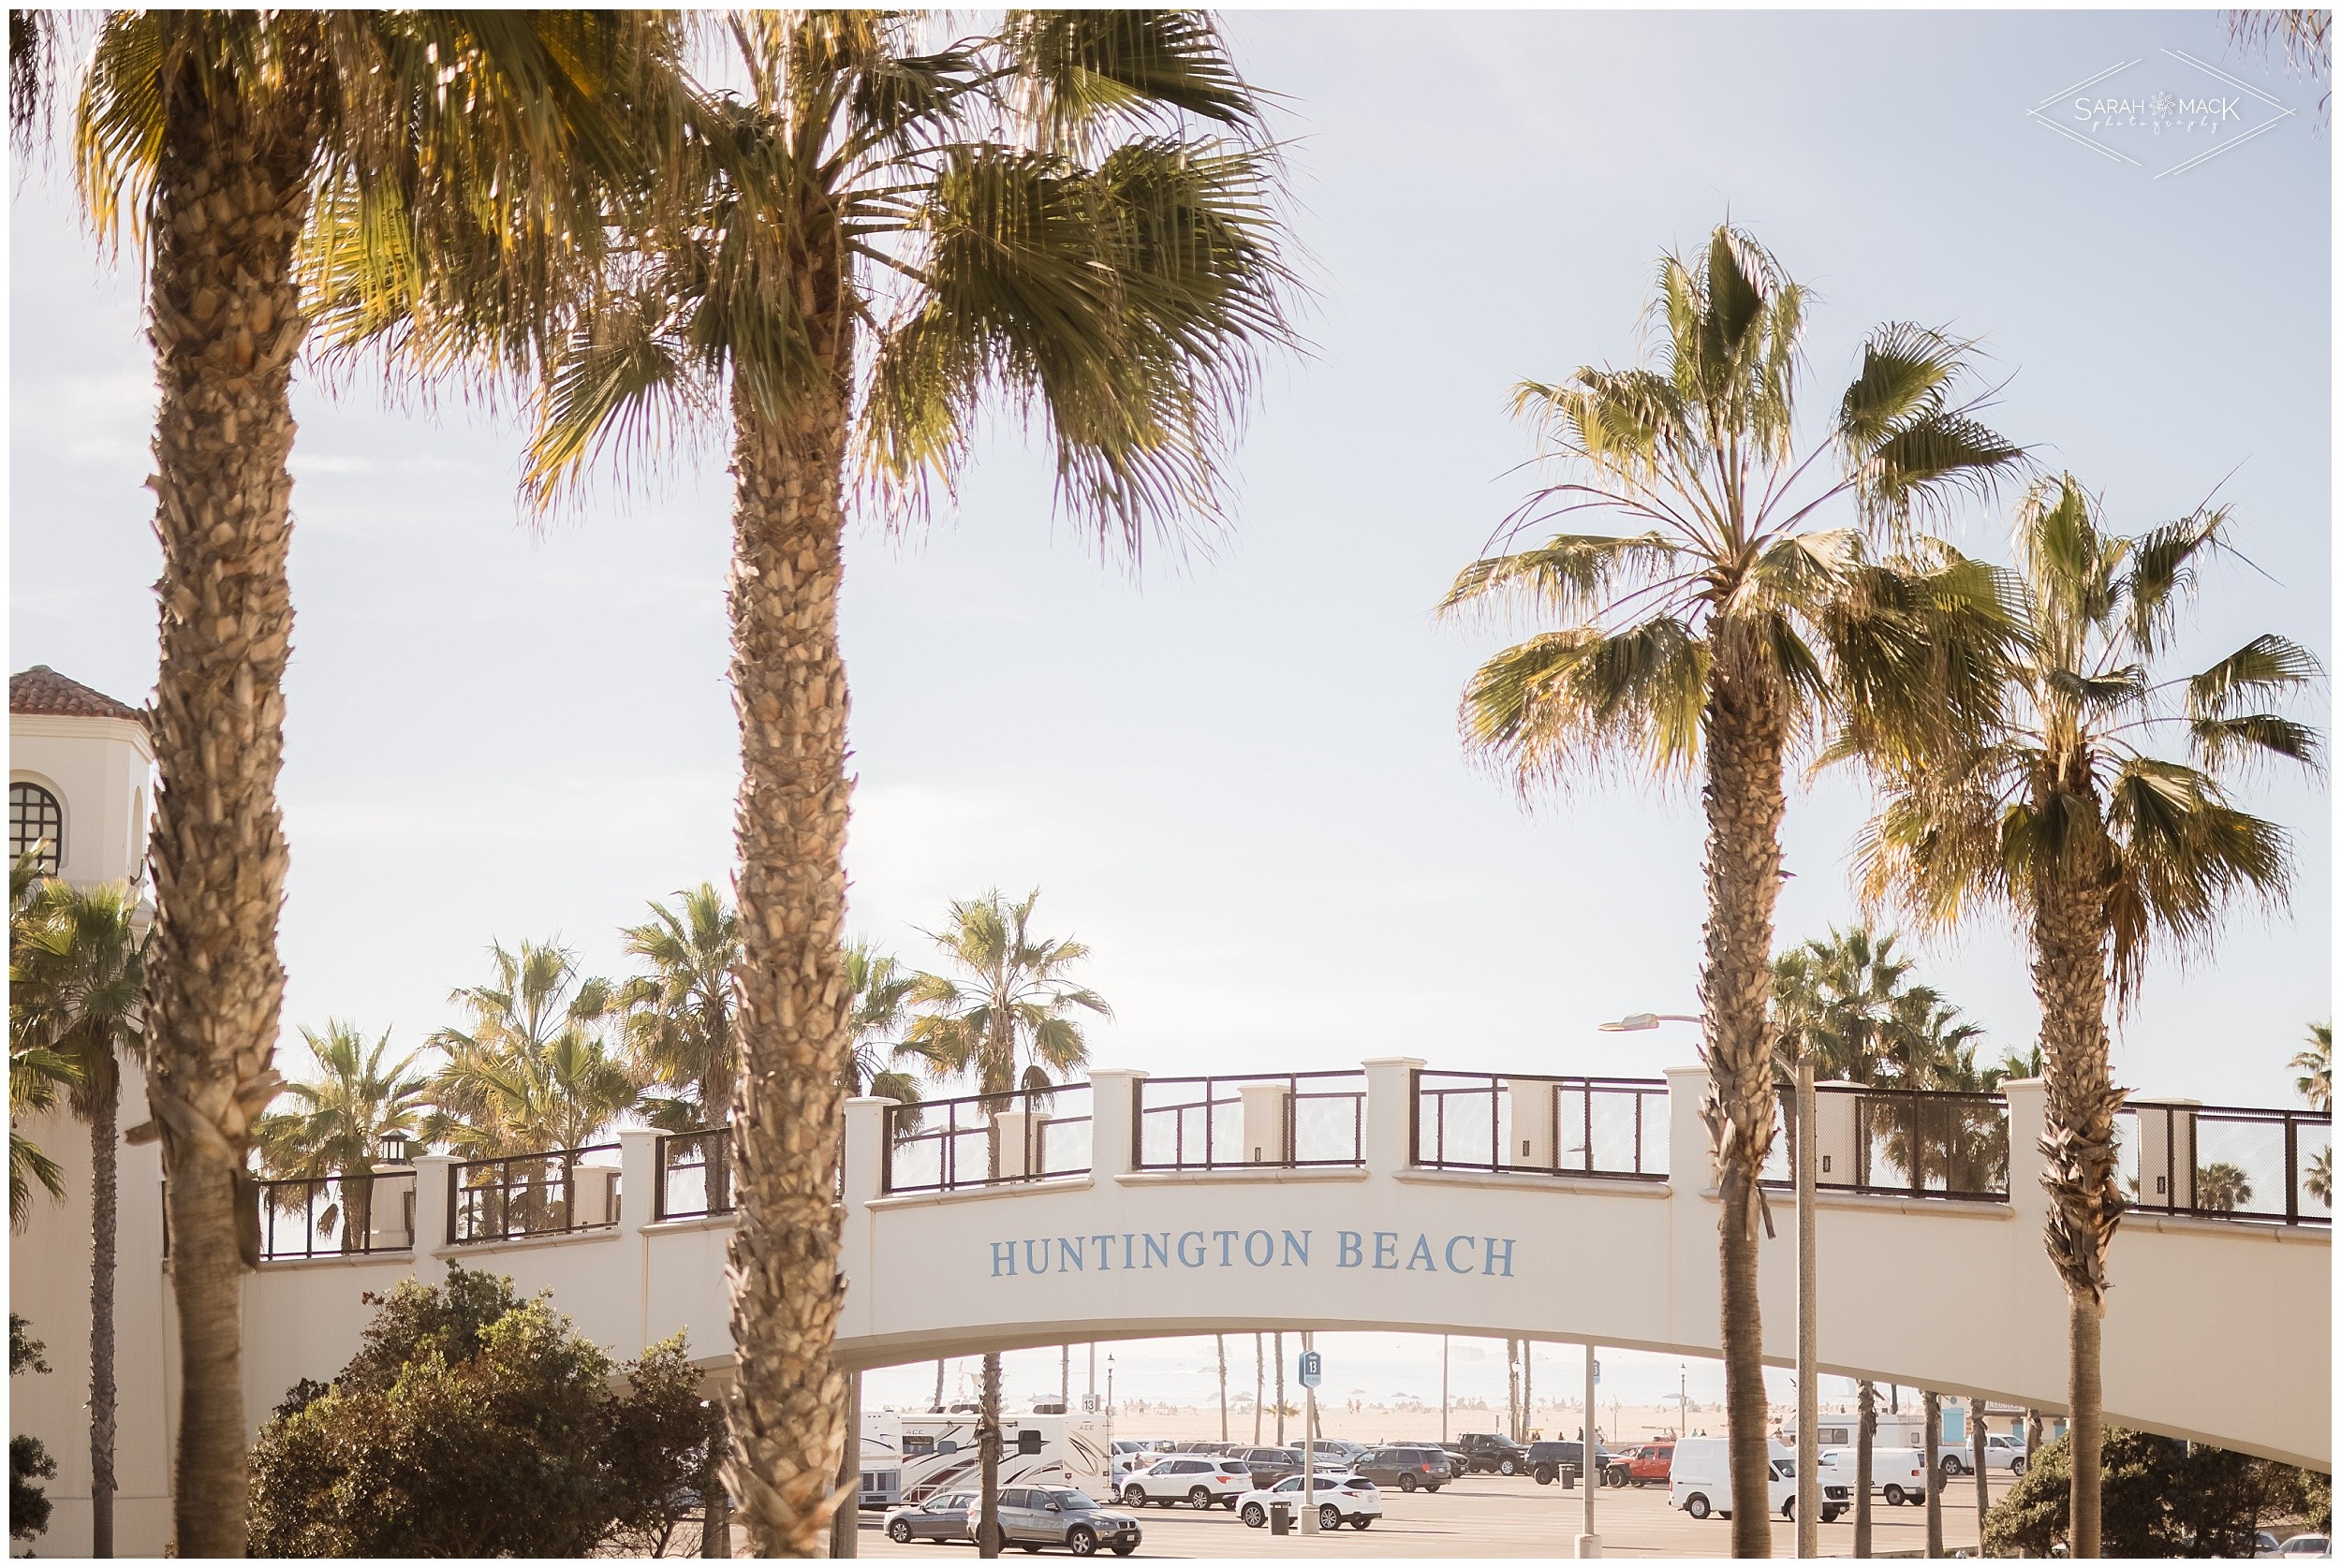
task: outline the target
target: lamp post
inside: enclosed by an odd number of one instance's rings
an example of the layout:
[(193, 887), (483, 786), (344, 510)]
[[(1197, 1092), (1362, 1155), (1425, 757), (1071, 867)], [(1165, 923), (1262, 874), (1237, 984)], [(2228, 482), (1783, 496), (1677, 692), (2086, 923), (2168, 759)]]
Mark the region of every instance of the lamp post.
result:
[(1643, 1012), (1628, 1014), (1617, 1020), (1603, 1022), (1597, 1025), (1598, 1031), (1606, 1033), (1639, 1032), (1654, 1029), (1661, 1022), (1704, 1023), (1703, 1018), (1698, 1016), (1677, 1015), (1663, 1015)]
[(1575, 1544), (1575, 1556), (1582, 1560), (1602, 1556), (1596, 1522), (1596, 1494), (1602, 1481), (1597, 1432), (1597, 1347), (1589, 1341), (1585, 1348), (1584, 1381), (1584, 1415), (1582, 1448), (1582, 1528)]

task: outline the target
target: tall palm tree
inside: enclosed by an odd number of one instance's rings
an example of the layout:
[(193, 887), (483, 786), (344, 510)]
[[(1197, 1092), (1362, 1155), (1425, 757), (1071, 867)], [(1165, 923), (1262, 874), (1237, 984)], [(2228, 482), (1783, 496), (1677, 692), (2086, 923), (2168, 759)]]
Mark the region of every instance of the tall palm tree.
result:
[[(286, 1092), (301, 1108), (268, 1112), (255, 1123), (254, 1137), (265, 1169), (287, 1181), (320, 1183), (338, 1179), (341, 1201), (320, 1214), (320, 1224), (329, 1231), (339, 1222), (345, 1253), (358, 1249), (372, 1233), (374, 1170), (382, 1144), (394, 1136), (419, 1137), (427, 1121), (432, 1091), (431, 1077), (415, 1069), (417, 1052), (387, 1063), (390, 1032), (387, 1031), (369, 1048), (354, 1023), (331, 1018), (322, 1033), (303, 1027), (301, 1033), (318, 1068), (317, 1079), (288, 1085)], [(307, 1203), (315, 1194), (279, 1187), (284, 1201)]]
[[(1951, 747), (1864, 748), (1887, 797), (1858, 847), (1866, 896), (1898, 903), (1930, 928), (1948, 927), (1977, 907), (1997, 907), (2019, 920), (2031, 950), (2046, 1092), (2043, 1181), (2052, 1198), (2046, 1242), (2069, 1295), (2072, 1552), (2093, 1557), (2100, 1548), (2100, 1356), (2107, 1250), (2120, 1214), (2114, 1119), (2123, 1096), (2111, 1078), (2107, 1012), (2134, 1001), (2156, 946), (2196, 954), (2210, 947), (2225, 912), (2241, 898), (2279, 905), (2292, 881), (2289, 834), (2231, 804), (2224, 781), (2247, 765), (2276, 760), (2319, 769), (2320, 742), (2311, 728), (2267, 710), (2318, 679), (2318, 661), (2290, 639), (2263, 634), (2191, 677), (2163, 675), (2178, 621), (2206, 564), (2228, 548), (2228, 511), (2210, 506), (2130, 537), (2105, 531), (2097, 504), (2069, 475), (2034, 486), (2015, 519), (2016, 569), (2006, 588), (2024, 631), (1997, 711)], [(2157, 751), (2156, 738), (2178, 729), (2186, 760)]]
[[(241, 1273), (254, 1263), (236, 1224), (252, 1126), (278, 1086), (272, 1064), (284, 982), (274, 943), (287, 857), (276, 796), (291, 615), (286, 569), (290, 532), (291, 378), (320, 272), (370, 256), (411, 291), (460, 274), (463, 296), (523, 352), (570, 271), (596, 265), (603, 229), (578, 197), (589, 175), (655, 154), (651, 139), (624, 132), (670, 26), (607, 13), (122, 9), (96, 16), (94, 49), (73, 98), (75, 168), (88, 214), (109, 251), (127, 228), (144, 270), (160, 393), (154, 443), (161, 647), (152, 726), (160, 778), (152, 842), (158, 914), (151, 971), (149, 1094), (168, 1171), (182, 1369), (174, 1507), (177, 1550), (192, 1557), (243, 1552), (247, 1493), (239, 1318)], [(20, 106), (44, 104), (60, 13), (11, 12), (11, 72)]]
[[(935, 1078), (973, 1077), (979, 1094), (1003, 1098), (1023, 1092), (1030, 1104), (1043, 1103), (1053, 1086), (1088, 1062), (1087, 1041), (1075, 1009), (1111, 1018), (1112, 1010), (1098, 994), (1071, 981), (1068, 971), (1090, 956), (1087, 945), (1072, 938), (1048, 939), (1032, 933), (1030, 919), (1039, 890), (1012, 904), (994, 888), (977, 900), (952, 901), (943, 931), (929, 933), (958, 975), (921, 973), (916, 976), (906, 1001), (918, 1011), (904, 1040), (903, 1051), (924, 1061)], [(996, 1520), (996, 1489), (987, 1478), (982, 1491), (980, 1541), (990, 1542)], [(994, 1398), (999, 1385), (997, 1352), (984, 1356), (986, 1399)], [(1224, 1341), (1219, 1347), (1222, 1436), (1226, 1438)], [(996, 1427), (998, 1411), (991, 1409), (985, 1417)]]
[(449, 1057), (430, 1087), (435, 1111), (423, 1134), (478, 1158), (581, 1147), (635, 1105), (640, 1084), (603, 1036), (617, 1016), (615, 988), (604, 978), (580, 976), (572, 952), (557, 945), (523, 942), (513, 950), (494, 942), (490, 949), (496, 975), (488, 985), (455, 989), (449, 999), (470, 1015), (470, 1029), (441, 1028), (425, 1041)]
[(2296, 1054), (2288, 1064), (2301, 1075), (2296, 1078), (2296, 1090), (2315, 1111), (2330, 1113), (2332, 1107), (2331, 1073), (2332, 1023), (2311, 1024), (2307, 1048)]
[(12, 1042), (47, 1049), (70, 1065), (66, 1103), (90, 1129), (92, 1166), (92, 1225), (90, 1385), (92, 1556), (112, 1556), (116, 1414), (115, 1312), (119, 1207), (119, 1111), (122, 1072), (140, 1060), (145, 1050), (144, 964), (148, 941), (136, 887), (127, 882), (81, 889), (52, 877), (31, 888), (11, 943), (10, 1001)]
[(652, 449), (675, 429), (703, 422), (725, 430), (734, 478), (733, 680), (744, 764), (738, 814), (745, 1065), (736, 1111), (743, 1209), (733, 1245), (739, 1379), (733, 1467), (756, 1551), (817, 1550), (841, 1446), (842, 1385), (828, 1353), (840, 1297), (837, 1224), (830, 1200), (849, 1034), (841, 989), (847, 691), (835, 624), (849, 498), (893, 520), (915, 520), (968, 462), (979, 420), (994, 402), (1044, 427), (1057, 461), (1059, 502), (1135, 561), (1148, 538), (1174, 540), (1186, 519), (1220, 520), (1228, 457), (1265, 351), (1289, 346), (1275, 154), (1264, 142), (1261, 109), (1205, 12), (1130, 10), (1008, 12), (991, 35), (933, 45), (917, 15), (878, 12), (742, 13), (729, 23), (749, 95), (707, 101), (665, 171), (688, 190), (681, 206), (643, 199), (637, 242), (575, 319), (571, 354), (554, 370), (533, 454), (535, 493), (548, 500), (606, 444)]
[(875, 1095), (915, 1106), (922, 1098), (918, 1077), (896, 1064), (909, 1055), (901, 1040), (907, 1023), (909, 1000), (920, 978), (866, 939), (847, 945), (841, 971), (848, 998), (849, 1048), (845, 1089), (847, 1096)]
[(712, 883), (702, 883), (697, 888), (678, 891), (679, 909), (653, 901), (650, 920), (620, 930), (626, 953), (646, 962), (650, 971), (622, 983), (616, 994), (622, 1028), (639, 1076), (647, 1083), (689, 1089), (693, 1101), (670, 1106), (666, 1120), (685, 1126), (714, 1126), (729, 1115), (731, 1087), (737, 1077), (739, 1025), (736, 975), (741, 940), (737, 915)]
[(2230, 1162), (2211, 1162), (2197, 1168), (2194, 1174), (2194, 1202), (2198, 1209), (2214, 1212), (2231, 1212), (2252, 1201), (2253, 1190), (2247, 1173), (2240, 1166)]
[(11, 1229), (22, 1225), (29, 1212), (32, 1187), (37, 1183), (54, 1199), (66, 1195), (62, 1166), (18, 1129), (18, 1118), (51, 1110), (80, 1085), (78, 1068), (68, 1057), (39, 1041), (24, 1005), (26, 995), (12, 980), (26, 955), (34, 897), (46, 881), (39, 868), (48, 844), (45, 840), (11, 862), (9, 895), (9, 960), (12, 978), (8, 1082), (10, 1126), (9, 1165), (9, 1208)]
[[(1760, 1171), (1773, 1141), (1775, 1103), (1767, 1008), (1787, 754), (1828, 711), (1850, 711), (1889, 731), (1941, 724), (1969, 702), (1973, 653), (1988, 654), (1997, 613), (1987, 573), (1941, 548), (1911, 545), (1908, 526), (1958, 488), (1981, 488), (2020, 455), (1956, 400), (1968, 346), (1907, 323), (1874, 330), (1821, 440), (1801, 445), (1796, 393), (1807, 295), (1747, 233), (1719, 226), (1701, 253), (1662, 257), (1652, 308), (1661, 349), (1648, 368), (1580, 370), (1564, 385), (1523, 384), (1514, 398), (1569, 476), (1535, 493), (1510, 529), (1605, 512), (1639, 531), (1616, 535), (1559, 532), (1539, 546), (1474, 562), (1458, 576), (1442, 611), (1521, 603), (1560, 623), (1490, 658), (1470, 679), (1461, 707), (1465, 745), (1507, 768), (1524, 795), (1581, 774), (1628, 770), (1678, 783), (1703, 769), (1708, 919), (1701, 987), (1711, 1083), (1703, 1104), (1720, 1194), (1721, 1312), (1735, 1490), (1759, 1496), (1768, 1473), (1756, 1273)], [(1770, 1531), (1752, 1509), (1733, 1517), (1734, 1551), (1765, 1556)], [(1839, 508), (1851, 515), (1833, 530), (1818, 525)]]

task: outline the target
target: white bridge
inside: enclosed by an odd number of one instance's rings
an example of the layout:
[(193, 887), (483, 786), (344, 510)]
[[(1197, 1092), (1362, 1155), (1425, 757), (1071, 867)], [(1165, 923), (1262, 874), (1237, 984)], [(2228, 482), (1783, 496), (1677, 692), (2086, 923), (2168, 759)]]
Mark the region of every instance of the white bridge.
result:
[[(841, 1180), (847, 1289), (837, 1353), (857, 1369), (1027, 1346), (1255, 1329), (1424, 1331), (1718, 1355), (1717, 1220), (1695, 1066), (1650, 1081), (1450, 1073), (1391, 1058), (1338, 1073), (1169, 1079), (1112, 1069), (1043, 1097), (848, 1103)], [(511, 1275), (621, 1358), (678, 1331), (713, 1379), (729, 1367), (725, 1249), (732, 1223), (726, 1134), (627, 1130), (601, 1147), (492, 1162), (427, 1156), (376, 1176), (361, 1229), (320, 1222), (349, 1206), (339, 1182), (264, 1184), (262, 1266), (244, 1286), (244, 1397), (256, 1429), (299, 1378), (330, 1379), (357, 1348), (370, 1294), (459, 1265)], [(2309, 1192), (2309, 1169), (2331, 1146), (2329, 1116), (2138, 1101), (2123, 1116), (2124, 1171), (2138, 1197), (2113, 1243), (2103, 1400), (2109, 1421), (2331, 1470), (2331, 1207)], [(2061, 1411), (2066, 1379), (2065, 1295), (2042, 1248), (2041, 1085), (2019, 1080), (1995, 1096), (1906, 1094), (1824, 1084), (1818, 1108), (1819, 1366), (1826, 1371)], [(122, 1547), (157, 1551), (168, 1531), (168, 1458), (176, 1364), (152, 1149), (124, 1150), (120, 1306)], [(39, 1434), (61, 1462), (51, 1550), (87, 1539), (86, 1437), (70, 1346), (78, 1294), (86, 1335), (86, 1281), (78, 1268), (19, 1268), (11, 1295), (50, 1340), (56, 1375), (16, 1379), (13, 1427)], [(1793, 1363), (1794, 1202), (1783, 1183), (1769, 1191), (1777, 1237), (1761, 1243), (1767, 1360)], [(73, 1258), (70, 1204), (43, 1209), (17, 1256)]]

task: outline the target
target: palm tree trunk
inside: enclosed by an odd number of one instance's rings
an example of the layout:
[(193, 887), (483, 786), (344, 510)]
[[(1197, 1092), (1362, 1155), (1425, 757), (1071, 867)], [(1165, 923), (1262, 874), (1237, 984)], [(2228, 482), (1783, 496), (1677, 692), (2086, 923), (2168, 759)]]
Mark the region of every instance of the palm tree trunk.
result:
[(1866, 1379), (1858, 1383), (1858, 1407), (1859, 1416), (1853, 1519), (1853, 1556), (1858, 1559), (1870, 1558), (1873, 1548), (1873, 1525), (1871, 1489), (1874, 1478), (1874, 1451), (1877, 1424), (1877, 1396), (1874, 1384)]
[(90, 1398), (89, 1402), (92, 1522), (91, 1555), (97, 1559), (113, 1557), (116, 1437), (115, 1310), (118, 1238), (118, 1076), (109, 1072), (96, 1087), (90, 1122), (93, 1168), (93, 1246), (91, 1278)]
[(1215, 1335), (1217, 1365), (1218, 1411), (1221, 1443), (1229, 1440), (1227, 1395), (1227, 1359), (1223, 1334)]
[(720, 1423), (711, 1438), (701, 1486), (702, 1500), (701, 1557), (729, 1559), (731, 1550), (729, 1498), (723, 1479), (725, 1453), (728, 1447), (728, 1423)]
[(1262, 1443), (1265, 1412), (1265, 1357), (1264, 1336), (1256, 1331), (1255, 1338), (1255, 1396), (1253, 1444), (1257, 1446)]
[(1749, 629), (1727, 619), (1714, 632), (1714, 659), (1705, 711), (1708, 917), (1700, 989), (1705, 1020), (1710, 1079), (1701, 1110), (1713, 1142), (1720, 1206), (1721, 1337), (1726, 1373), (1734, 1557), (1767, 1557), (1772, 1540), (1766, 1510), (1748, 1502), (1769, 1495), (1768, 1406), (1763, 1382), (1757, 1231), (1760, 1211), (1759, 1175), (1773, 1139), (1775, 1103), (1767, 1024), (1774, 908), (1780, 876), (1779, 831), (1786, 806), (1782, 771), (1789, 712), (1778, 680), (1760, 657)]
[(1286, 1397), (1285, 1366), (1282, 1348), (1282, 1334), (1278, 1331), (1274, 1338), (1275, 1363), (1274, 1393), (1275, 1400), (1275, 1444), (1280, 1447), (1284, 1445), (1286, 1439)]
[(1942, 1514), (1942, 1478), (1940, 1443), (1940, 1396), (1929, 1390), (1922, 1393), (1923, 1429), (1923, 1444), (1926, 1472), (1925, 1484), (1925, 1556), (1931, 1560), (1944, 1557)]
[(240, 1334), (242, 1279), (258, 1252), (245, 1165), (252, 1122), (272, 1097), (284, 976), (274, 945), (287, 859), (274, 788), (282, 759), (283, 693), (291, 616), (287, 573), (293, 420), (287, 381), (303, 326), (290, 259), (307, 211), (310, 150), (298, 80), (282, 84), (263, 116), (190, 63), (165, 83), (164, 126), (154, 200), (150, 330), (160, 388), (155, 443), (161, 652), (151, 726), (160, 779), (152, 847), (157, 917), (148, 966), (149, 1095), (164, 1142), (182, 1367), (174, 1501), (178, 1556), (240, 1556), (245, 1551), (247, 1473)]
[(1969, 1401), (1970, 1444), (1975, 1481), (1979, 1545), (1982, 1540), (1989, 1511), (1985, 1399), (1980, 1395), (1972, 1395)]
[(946, 1370), (946, 1361), (939, 1357), (935, 1363), (935, 1392), (932, 1409), (937, 1412), (942, 1411), (945, 1390)]
[(729, 1480), (757, 1556), (817, 1556), (831, 1518), (843, 1443), (844, 1381), (831, 1356), (844, 1290), (838, 1269), (842, 1221), (833, 1190), (842, 1140), (842, 1064), (851, 1048), (841, 967), (849, 784), (845, 773), (847, 690), (836, 634), (842, 561), (844, 397), (788, 423), (768, 418), (745, 390), (734, 395), (735, 555), (729, 597), (735, 646), (731, 669), (744, 766), (738, 808), (742, 1066), (732, 1125), (740, 1209), (730, 1247), (736, 1371)]
[(990, 1559), (1000, 1555), (998, 1502), (999, 1487), (1001, 1375), (1001, 1358), (997, 1353), (983, 1356), (978, 1426), (980, 1493), (979, 1528), (977, 1531), (979, 1557)]
[(2044, 1086), (2043, 1185), (2052, 1199), (2046, 1230), (2047, 1252), (2066, 1284), (2070, 1307), (2069, 1405), (2071, 1414), (2070, 1551), (2077, 1558), (2100, 1554), (2100, 1347), (2107, 1252), (2121, 1211), (2114, 1124), (2123, 1093), (2112, 1084), (2105, 1015), (2108, 941), (2105, 890), (2110, 882), (2101, 844), (2083, 844), (2061, 874), (2050, 871), (2036, 880), (2033, 915), (2034, 984), (2040, 1009)]

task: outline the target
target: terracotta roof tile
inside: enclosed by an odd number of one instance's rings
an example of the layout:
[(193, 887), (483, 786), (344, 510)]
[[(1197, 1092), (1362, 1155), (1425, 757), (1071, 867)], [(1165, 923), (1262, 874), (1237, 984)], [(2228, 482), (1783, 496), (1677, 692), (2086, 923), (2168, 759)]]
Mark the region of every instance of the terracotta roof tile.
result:
[(143, 725), (145, 713), (60, 674), (46, 666), (37, 666), (9, 677), (8, 704), (10, 713), (129, 720)]

